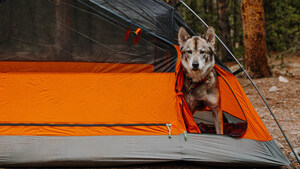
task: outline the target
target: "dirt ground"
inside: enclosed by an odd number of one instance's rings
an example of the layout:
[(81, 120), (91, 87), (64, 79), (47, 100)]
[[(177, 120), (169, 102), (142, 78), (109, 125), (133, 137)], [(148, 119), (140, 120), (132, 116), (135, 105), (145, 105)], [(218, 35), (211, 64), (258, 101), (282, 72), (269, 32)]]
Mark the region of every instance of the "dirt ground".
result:
[[(273, 57), (269, 58), (269, 64), (273, 74), (272, 77), (267, 78), (253, 79), (254, 82), (266, 100), (295, 151), (298, 155), (298, 159), (300, 155), (300, 52), (284, 58), (283, 60), (279, 57), (273, 54)], [(281, 168), (300, 168), (300, 164), (296, 160), (296, 159), (273, 117), (268, 109), (248, 78), (242, 73), (237, 76), (239, 81), (252, 104), (271, 135), (286, 157), (290, 160), (291, 166)], [(239, 69), (237, 64), (229, 64), (230, 69), (233, 70)]]
[[(283, 64), (281, 64), (281, 60), (270, 59), (270, 64), (272, 68), (273, 73), (273, 77), (267, 78), (255, 79), (253, 80), (271, 108), (283, 130), (290, 142), (295, 151), (300, 155), (300, 55), (285, 58)], [(289, 168), (300, 168), (300, 166), (287, 143), (284, 138), (272, 116), (252, 85), (248, 79), (244, 78), (239, 78), (240, 83), (248, 96), (251, 102), (255, 108), (269, 132), (286, 157), (290, 160), (292, 164)], [(289, 82), (283, 82), (279, 80), (279, 76), (286, 78)]]

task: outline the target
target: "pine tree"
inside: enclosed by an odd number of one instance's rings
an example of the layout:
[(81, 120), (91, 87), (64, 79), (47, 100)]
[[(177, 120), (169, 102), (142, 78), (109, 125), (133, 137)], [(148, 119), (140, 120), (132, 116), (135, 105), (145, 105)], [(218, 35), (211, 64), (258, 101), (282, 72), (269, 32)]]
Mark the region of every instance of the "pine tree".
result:
[(265, 25), (264, 17), (263, 0), (242, 0), (241, 3), (242, 16), (243, 26), (243, 31), (244, 35), (243, 37), (244, 41), (245, 59), (245, 68), (249, 70), (251, 76), (256, 78), (265, 77), (269, 77), (271, 74), (270, 67), (269, 69), (266, 50), (265, 29), (264, 27)]
[(64, 2), (69, 2), (69, 0), (56, 0), (56, 8), (55, 13), (57, 22), (56, 23), (56, 43), (55, 41), (56, 49), (56, 54), (57, 60), (66, 61), (70, 60), (72, 59), (71, 30), (70, 32), (71, 24), (71, 8)]
[[(231, 42), (230, 29), (229, 19), (228, 8), (228, 0), (217, 0), (218, 10), (218, 18), (219, 26), (221, 34), (220, 35), (222, 40), (226, 45), (228, 48), (228, 49), (232, 51), (232, 46)], [(233, 59), (231, 56), (224, 47), (221, 48), (222, 60), (224, 62), (233, 61)]]

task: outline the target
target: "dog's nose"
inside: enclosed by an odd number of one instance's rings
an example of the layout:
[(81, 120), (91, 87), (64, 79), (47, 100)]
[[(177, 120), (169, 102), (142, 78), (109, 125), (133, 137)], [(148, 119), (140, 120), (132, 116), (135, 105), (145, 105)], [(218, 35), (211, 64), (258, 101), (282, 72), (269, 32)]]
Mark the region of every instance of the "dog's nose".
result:
[(194, 62), (192, 63), (193, 69), (198, 69), (199, 65), (199, 63), (198, 62)]

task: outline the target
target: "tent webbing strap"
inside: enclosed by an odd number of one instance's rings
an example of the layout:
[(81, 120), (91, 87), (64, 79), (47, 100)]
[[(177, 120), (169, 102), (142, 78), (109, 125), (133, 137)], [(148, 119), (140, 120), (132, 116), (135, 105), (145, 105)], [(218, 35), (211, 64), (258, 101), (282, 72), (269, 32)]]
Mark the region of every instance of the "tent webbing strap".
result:
[(242, 72), (243, 70), (244, 69), (240, 68), (232, 73), (234, 74), (232, 75), (236, 75)]
[[(219, 41), (230, 54), (232, 57), (240, 67), (244, 73), (245, 73), (247, 77), (251, 82), (262, 99), (273, 117), (277, 125), (285, 138), (295, 157), (298, 163), (300, 164), (300, 161), (290, 142), (285, 134), (273, 112), (268, 104), (266, 100), (262, 95), (258, 88), (249, 75), (241, 64), (234, 55), (223, 42), (217, 35), (215, 35), (216, 37)], [(182, 4), (198, 18), (207, 28), (209, 27), (202, 18), (198, 15), (186, 4), (181, 0), (179, 0), (178, 4)]]

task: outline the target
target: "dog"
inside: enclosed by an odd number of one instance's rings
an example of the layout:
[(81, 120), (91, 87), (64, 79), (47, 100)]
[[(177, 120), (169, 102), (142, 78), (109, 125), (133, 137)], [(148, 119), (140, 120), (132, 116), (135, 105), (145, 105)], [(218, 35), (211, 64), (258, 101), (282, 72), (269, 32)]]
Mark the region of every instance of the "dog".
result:
[(218, 134), (223, 134), (223, 116), (222, 111), (220, 107), (219, 94), (219, 90), (217, 74), (214, 68), (215, 61), (214, 56), (215, 32), (213, 28), (209, 27), (207, 31), (203, 37), (199, 36), (195, 36), (191, 37), (185, 29), (184, 27), (180, 27), (178, 34), (178, 40), (180, 48), (181, 54), (181, 59), (183, 74), (183, 88), (182, 90), (183, 96), (189, 106), (190, 110), (193, 114), (197, 111), (203, 109), (206, 105), (210, 108), (213, 114), (213, 118), (217, 135)]

